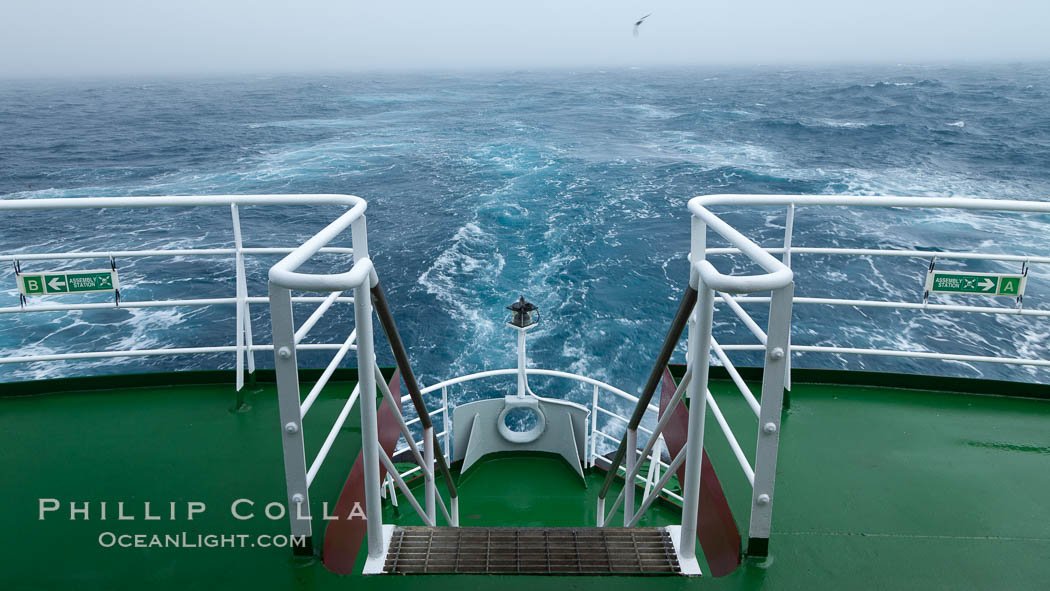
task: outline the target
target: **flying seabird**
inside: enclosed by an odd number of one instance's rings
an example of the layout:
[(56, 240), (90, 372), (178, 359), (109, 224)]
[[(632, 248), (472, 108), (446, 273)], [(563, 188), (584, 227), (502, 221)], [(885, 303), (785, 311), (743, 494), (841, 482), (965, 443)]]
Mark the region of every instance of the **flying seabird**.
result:
[(634, 36), (637, 37), (639, 33), (639, 26), (653, 13), (649, 13), (636, 21), (634, 25), (633, 32)]

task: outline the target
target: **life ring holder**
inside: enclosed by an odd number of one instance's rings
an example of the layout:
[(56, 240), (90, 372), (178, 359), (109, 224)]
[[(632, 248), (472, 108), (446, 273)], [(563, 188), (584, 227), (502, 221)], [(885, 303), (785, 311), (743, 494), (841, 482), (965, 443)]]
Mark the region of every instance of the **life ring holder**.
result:
[[(533, 397), (506, 396), (505, 405), (497, 420), (497, 429), (501, 436), (510, 443), (523, 444), (530, 443), (536, 440), (543, 434), (546, 424), (546, 418), (539, 406), (539, 400)], [(505, 419), (510, 412), (521, 408), (529, 409), (537, 418), (536, 426), (527, 431), (514, 431), (507, 426)]]

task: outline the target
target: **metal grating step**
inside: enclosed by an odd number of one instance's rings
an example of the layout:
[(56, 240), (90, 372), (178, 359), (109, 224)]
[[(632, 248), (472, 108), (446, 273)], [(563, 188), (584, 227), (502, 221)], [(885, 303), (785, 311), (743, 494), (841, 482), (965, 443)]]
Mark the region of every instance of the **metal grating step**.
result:
[(681, 574), (674, 545), (668, 532), (661, 528), (566, 528), (398, 527), (393, 530), (383, 572), (395, 574), (430, 574), (481, 573), (551, 575), (669, 575)]

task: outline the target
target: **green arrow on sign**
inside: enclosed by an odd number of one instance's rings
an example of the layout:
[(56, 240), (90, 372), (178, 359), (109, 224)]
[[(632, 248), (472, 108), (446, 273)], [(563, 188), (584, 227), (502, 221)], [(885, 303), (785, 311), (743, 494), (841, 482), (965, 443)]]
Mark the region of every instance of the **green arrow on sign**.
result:
[(19, 292), (23, 295), (44, 295), (49, 294), (112, 291), (119, 289), (118, 273), (114, 270), (88, 270), (72, 272), (48, 272), (36, 274), (17, 274), (16, 279)]
[(953, 272), (930, 270), (927, 275), (925, 289), (928, 293), (959, 293), (1014, 297), (1022, 296), (1026, 285), (1026, 276), (1022, 274), (1007, 274), (972, 272)]

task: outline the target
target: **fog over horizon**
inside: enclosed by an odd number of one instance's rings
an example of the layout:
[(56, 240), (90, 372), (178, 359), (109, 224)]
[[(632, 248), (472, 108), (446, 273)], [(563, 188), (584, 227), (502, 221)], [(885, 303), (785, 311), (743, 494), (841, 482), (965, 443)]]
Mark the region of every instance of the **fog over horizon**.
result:
[[(4, 10), (7, 27), (0, 39), (0, 77), (15, 78), (190, 74), (325, 73), (386, 70), (435, 70), (706, 65), (716, 66), (781, 64), (1026, 62), (1050, 60), (1049, 3), (1045, 0), (881, 0), (873, 3), (841, 0), (703, 0), (695, 2), (619, 0), (566, 3), (542, 0), (514, 5), (476, 0), (430, 3), (395, 0), (379, 3), (326, 0), (252, 0), (159, 2), (147, 0), (41, 0), (32, 4), (6, 0)], [(633, 36), (633, 22), (647, 13), (653, 13)]]

